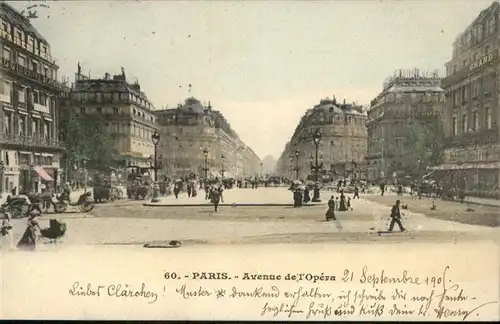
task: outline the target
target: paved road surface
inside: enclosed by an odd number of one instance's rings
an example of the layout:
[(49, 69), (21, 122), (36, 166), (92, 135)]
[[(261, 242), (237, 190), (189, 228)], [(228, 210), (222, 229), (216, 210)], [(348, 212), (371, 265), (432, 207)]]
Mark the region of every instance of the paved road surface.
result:
[[(68, 231), (63, 240), (64, 244), (76, 245), (101, 244), (139, 244), (158, 241), (179, 240), (194, 243), (297, 242), (322, 242), (339, 240), (358, 241), (401, 240), (455, 240), (494, 237), (500, 233), (500, 229), (469, 225), (429, 218), (421, 214), (410, 214), (404, 217), (404, 223), (409, 233), (390, 234), (390, 238), (383, 236), (373, 235), (374, 232), (387, 229), (390, 207), (362, 199), (353, 201), (354, 211), (339, 212), (337, 216), (340, 221), (324, 222), (325, 205), (298, 209), (283, 207), (225, 207), (215, 214), (211, 207), (171, 207), (167, 208), (142, 206), (140, 201), (125, 200), (110, 204), (99, 204), (90, 214), (68, 213), (56, 215), (45, 215), (39, 220), (42, 227), (48, 226), (48, 219), (53, 218), (61, 219), (67, 223)], [(14, 229), (12, 234), (16, 243), (25, 228), (25, 219), (13, 221)]]

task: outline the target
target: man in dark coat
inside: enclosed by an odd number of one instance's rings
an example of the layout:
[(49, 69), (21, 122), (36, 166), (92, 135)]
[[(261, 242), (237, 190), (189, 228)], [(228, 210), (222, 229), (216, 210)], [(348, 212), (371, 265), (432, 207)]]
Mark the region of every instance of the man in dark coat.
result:
[(220, 202), (220, 193), (218, 189), (214, 188), (211, 192), (210, 197), (211, 195), (211, 201), (214, 205), (215, 211), (216, 213), (218, 210), (218, 206)]
[(392, 232), (395, 224), (398, 224), (399, 227), (401, 232), (405, 231), (405, 229), (402, 224), (401, 220), (400, 205), (400, 200), (397, 200), (395, 204), (392, 208), (390, 218), (391, 216), (391, 224), (390, 222), (389, 232)]
[(359, 190), (358, 186), (355, 186), (354, 188), (354, 192), (353, 199), (357, 199), (356, 198), (360, 199), (359, 194)]

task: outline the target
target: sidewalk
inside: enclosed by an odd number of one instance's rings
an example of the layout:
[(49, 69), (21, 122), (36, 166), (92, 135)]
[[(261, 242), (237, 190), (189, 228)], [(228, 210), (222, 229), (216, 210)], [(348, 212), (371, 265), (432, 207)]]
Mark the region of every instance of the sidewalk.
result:
[[(293, 201), (292, 192), (282, 187), (264, 187), (253, 190), (255, 189), (235, 188), (223, 191), (223, 202), (221, 201), (220, 206), (293, 206)], [(155, 207), (162, 207), (199, 206), (205, 206), (212, 205), (209, 201), (205, 199), (205, 192), (198, 192), (198, 196), (189, 198), (185, 192), (180, 194), (178, 199), (175, 199), (175, 196), (171, 195), (166, 197), (161, 197), (159, 203), (145, 203), (144, 206)], [(312, 206), (326, 204), (325, 197), (322, 197), (322, 202), (316, 203), (309, 202), (308, 204), (304, 204), (303, 206)], [(312, 191), (310, 195), (312, 198)]]
[[(500, 207), (500, 200), (491, 198), (471, 197), (469, 196), (465, 198), (464, 203), (465, 204), (469, 203), (470, 204), (479, 205), (489, 207)], [(384, 196), (392, 196), (397, 197), (397, 196), (396, 192), (391, 192), (389, 191), (384, 194)], [(367, 194), (370, 195), (380, 195), (380, 190), (378, 189), (373, 193)], [(460, 204), (460, 202), (458, 201), (451, 201), (447, 200), (447, 202), (455, 203)], [(424, 195), (424, 196), (421, 197), (424, 199), (431, 199), (433, 198), (429, 198)], [(410, 193), (406, 193), (403, 197), (408, 197)], [(439, 198), (435, 201), (440, 201), (441, 199)]]

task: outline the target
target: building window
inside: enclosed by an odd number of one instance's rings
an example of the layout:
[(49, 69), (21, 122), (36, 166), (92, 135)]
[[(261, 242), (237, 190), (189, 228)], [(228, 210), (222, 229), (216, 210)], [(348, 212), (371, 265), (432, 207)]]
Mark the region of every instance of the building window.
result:
[(38, 63), (36, 61), (32, 61), (32, 70), (38, 73)]
[(24, 136), (25, 136), (26, 132), (26, 116), (20, 115), (19, 118), (19, 135)]
[(477, 111), (474, 111), (472, 117), (472, 127), (473, 131), (478, 131), (479, 129), (479, 122), (478, 115)]
[(462, 102), (466, 102), (467, 100), (467, 94), (468, 96), (467, 90), (467, 86), (463, 86), (462, 89)]
[(80, 107), (80, 113), (83, 115), (87, 114), (86, 113), (86, 107)]
[(11, 83), (4, 80), (4, 81), (0, 83), (0, 88), (1, 86), (0, 93), (10, 98), (11, 96)]
[(3, 22), (2, 23), (2, 29), (3, 31), (7, 31), (7, 23)]
[(494, 18), (493, 18), (488, 21), (488, 34), (491, 34), (495, 32), (496, 23)]
[(43, 138), (47, 139), (49, 138), (49, 134), (50, 126), (49, 122), (46, 121), (43, 126)]
[(490, 47), (489, 46), (485, 46), (484, 55), (488, 55), (490, 51)]
[(462, 117), (462, 123), (461, 132), (463, 133), (467, 132), (468, 126), (467, 121), (468, 123), (467, 119), (467, 115), (465, 113)]
[(10, 60), (11, 54), (11, 53), (9, 48), (3, 47), (3, 58), (9, 60)]
[(116, 115), (118, 114), (118, 108), (117, 107), (113, 107), (113, 114)]
[(486, 108), (485, 111), (485, 121), (486, 127), (487, 129), (491, 129), (492, 127), (491, 108)]
[(12, 133), (12, 114), (9, 112), (5, 111), (4, 114), (4, 125), (5, 133), (10, 134)]
[(102, 112), (102, 108), (101, 107), (97, 107), (96, 109), (97, 113), (101, 114)]
[(18, 64), (23, 67), (25, 67), (25, 57), (21, 55), (18, 55)]
[(26, 101), (26, 90), (23, 86), (22, 88), (18, 90), (18, 102), (21, 103), (25, 103)]

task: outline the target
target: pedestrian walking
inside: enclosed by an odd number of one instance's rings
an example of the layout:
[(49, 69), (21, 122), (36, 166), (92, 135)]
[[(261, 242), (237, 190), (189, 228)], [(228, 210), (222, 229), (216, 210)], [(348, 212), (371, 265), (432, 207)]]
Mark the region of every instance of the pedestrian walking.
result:
[(37, 229), (41, 231), (41, 229), (38, 223), (35, 219), (35, 215), (31, 215), (28, 220), (28, 221), (27, 227), (22, 237), (18, 243), (17, 248), (23, 249), (34, 250), (36, 249), (37, 241), (37, 233), (36, 235)]
[(400, 200), (397, 200), (395, 204), (392, 208), (391, 211), (390, 218), (391, 216), (391, 221), (389, 229), (389, 232), (392, 232), (395, 224), (397, 224), (399, 227), (401, 232), (405, 231), (405, 229), (401, 221), (400, 204)]
[(353, 199), (357, 199), (356, 198), (360, 199), (359, 194), (359, 189), (356, 185), (354, 188), (354, 192)]
[(219, 190), (218, 190), (214, 188), (211, 192), (210, 197), (211, 195), (211, 201), (214, 205), (214, 209), (216, 213), (218, 211), (218, 207), (220, 202), (220, 194)]
[(302, 195), (304, 195), (303, 200), (304, 203), (308, 203), (311, 200), (309, 192), (309, 188), (306, 186), (304, 190), (304, 194)]
[(224, 188), (222, 184), (220, 184), (218, 188), (218, 192), (220, 197), (220, 201), (223, 203), (224, 203), (223, 194)]
[(188, 198), (190, 198), (192, 193), (192, 185), (193, 184), (189, 183), (187, 185), (186, 191), (187, 189)]
[(13, 238), (12, 238), (10, 233), (12, 228), (10, 216), (11, 215), (7, 212), (5, 213), (4, 214), (4, 218), (1, 225), (0, 232), (1, 245), (0, 246), (1, 250), (11, 250), (13, 246), (12, 242)]
[(339, 206), (338, 211), (347, 211), (345, 195), (344, 194), (342, 189), (341, 193)]
[(332, 195), (328, 202), (328, 208), (325, 214), (326, 220), (328, 221), (332, 220), (336, 220), (335, 214), (336, 204), (334, 196)]
[(335, 200), (335, 210), (338, 211), (339, 209), (339, 197), (336, 197)]
[(351, 199), (352, 198), (348, 197), (346, 205), (347, 205), (347, 210), (351, 210), (352, 212), (353, 208), (351, 206)]

